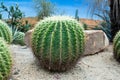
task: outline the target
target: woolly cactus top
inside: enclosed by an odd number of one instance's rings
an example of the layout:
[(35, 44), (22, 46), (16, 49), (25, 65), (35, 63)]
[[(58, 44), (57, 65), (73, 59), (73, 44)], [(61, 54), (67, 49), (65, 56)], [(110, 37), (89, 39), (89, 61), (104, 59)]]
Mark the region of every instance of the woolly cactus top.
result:
[(76, 23), (82, 27), (84, 30), (83, 25), (80, 21), (78, 24), (77, 20), (72, 17), (68, 16), (53, 16), (51, 17), (47, 17), (42, 20), (39, 22), (38, 23), (36, 26), (40, 24), (45, 22), (52, 21), (57, 22), (55, 21), (59, 22), (57, 21), (63, 21), (61, 22), (66, 21), (71, 21)]
[(11, 43), (12, 41), (12, 32), (9, 27), (6, 23), (0, 20), (0, 37), (2, 37), (5, 41), (6, 39), (7, 43)]
[(44, 20), (57, 21), (57, 20), (61, 21), (66, 20), (76, 20), (74, 18), (67, 16), (54, 16), (46, 18)]

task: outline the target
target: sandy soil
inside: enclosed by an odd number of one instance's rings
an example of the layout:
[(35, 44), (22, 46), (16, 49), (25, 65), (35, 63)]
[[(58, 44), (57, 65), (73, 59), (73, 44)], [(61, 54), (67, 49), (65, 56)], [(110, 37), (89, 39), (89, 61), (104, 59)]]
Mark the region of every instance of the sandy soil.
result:
[(102, 52), (98, 54), (88, 56), (84, 57), (79, 61), (78, 62), (76, 66), (72, 69), (66, 72), (60, 73), (51, 73), (42, 69), (34, 57), (30, 49), (29, 48), (25, 49), (24, 48), (24, 47), (19, 46), (15, 45), (11, 45), (11, 50), (14, 52), (12, 53), (14, 62), (13, 66), (12, 75), (10, 80), (120, 80), (120, 64), (113, 58), (112, 47), (113, 46), (109, 46), (109, 48), (103, 52)]

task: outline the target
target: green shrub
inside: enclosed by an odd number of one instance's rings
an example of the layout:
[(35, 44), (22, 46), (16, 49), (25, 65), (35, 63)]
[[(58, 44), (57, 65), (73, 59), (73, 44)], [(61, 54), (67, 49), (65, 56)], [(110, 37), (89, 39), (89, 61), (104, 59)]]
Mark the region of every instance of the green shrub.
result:
[(83, 26), (84, 30), (87, 30), (88, 28), (87, 24), (83, 23)]
[(82, 53), (83, 53), (84, 49), (84, 35), (83, 28), (76, 20), (69, 17), (61, 16), (53, 16), (55, 17), (50, 17), (45, 19), (37, 24), (33, 33), (32, 38), (32, 49), (35, 55), (38, 59), (39, 60), (42, 67), (51, 71), (64, 71), (69, 69), (73, 66), (74, 66), (77, 61)]
[(25, 24), (21, 25), (18, 29), (18, 31), (26, 33), (29, 29), (30, 31), (30, 29), (32, 26), (26, 19)]
[(19, 44), (23, 46), (24, 45), (25, 45), (24, 41), (25, 33), (21, 32), (16, 32), (14, 36), (13, 44), (14, 43), (15, 44)]
[(7, 45), (1, 37), (0, 40), (0, 80), (7, 80), (7, 79), (9, 75), (11, 70), (12, 62), (10, 54), (10, 52)]
[(8, 25), (4, 22), (0, 20), (0, 37), (1, 37), (9, 43), (13, 42), (12, 41), (12, 33)]
[[(10, 27), (12, 31), (12, 35), (14, 35), (14, 34), (19, 27), (21, 26), (22, 22), (22, 18), (25, 17), (25, 16), (19, 7), (20, 6), (16, 4), (14, 5), (9, 6), (5, 5), (2, 1), (0, 4), (0, 8), (2, 15), (5, 13), (7, 14), (5, 14), (8, 19), (6, 21), (7, 23)], [(4, 13), (3, 14), (3, 12), (4, 12)]]
[(33, 0), (35, 3), (35, 8), (37, 11), (37, 15), (38, 19), (44, 19), (42, 18), (50, 16), (56, 13), (56, 8), (55, 4), (54, 4), (49, 0)]

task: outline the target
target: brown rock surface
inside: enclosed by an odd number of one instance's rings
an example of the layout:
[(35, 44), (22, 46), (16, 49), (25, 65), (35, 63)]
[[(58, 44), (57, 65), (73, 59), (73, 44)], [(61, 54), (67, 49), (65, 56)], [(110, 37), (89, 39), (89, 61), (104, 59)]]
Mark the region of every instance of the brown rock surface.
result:
[(106, 35), (103, 31), (99, 30), (86, 30), (85, 33), (85, 50), (84, 55), (87, 55), (94, 54), (103, 50), (109, 45), (109, 41)]
[(28, 48), (29, 47), (31, 46), (31, 40), (32, 36), (31, 38), (32, 32), (35, 30), (33, 29), (28, 31), (25, 33), (25, 36), (24, 41)]

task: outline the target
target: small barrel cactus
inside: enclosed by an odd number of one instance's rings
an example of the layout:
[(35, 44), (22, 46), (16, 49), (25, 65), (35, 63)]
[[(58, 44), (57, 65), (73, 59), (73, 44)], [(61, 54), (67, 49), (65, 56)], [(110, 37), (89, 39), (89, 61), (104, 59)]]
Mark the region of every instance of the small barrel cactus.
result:
[(7, 79), (9, 75), (11, 70), (12, 62), (10, 54), (10, 52), (6, 43), (1, 37), (0, 40), (0, 80), (7, 80)]
[(16, 34), (14, 36), (13, 43), (16, 44), (25, 45), (24, 41), (25, 33), (21, 32), (16, 32)]
[(113, 51), (115, 59), (120, 62), (120, 30), (116, 35), (113, 41)]
[(48, 70), (53, 71), (65, 71), (69, 69), (74, 66), (77, 61), (82, 53), (83, 53), (84, 49), (84, 34), (82, 26), (74, 19), (69, 17), (63, 16), (55, 16), (53, 17), (45, 18), (45, 19), (39, 22), (36, 26), (32, 35), (32, 49), (34, 54), (38, 59), (39, 60), (42, 67)]
[(1, 37), (5, 40), (6, 40), (7, 43), (11, 43), (12, 41), (12, 32), (9, 27), (6, 23), (0, 20), (0, 37)]

